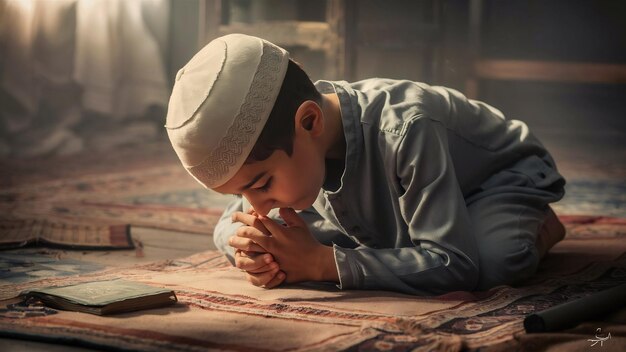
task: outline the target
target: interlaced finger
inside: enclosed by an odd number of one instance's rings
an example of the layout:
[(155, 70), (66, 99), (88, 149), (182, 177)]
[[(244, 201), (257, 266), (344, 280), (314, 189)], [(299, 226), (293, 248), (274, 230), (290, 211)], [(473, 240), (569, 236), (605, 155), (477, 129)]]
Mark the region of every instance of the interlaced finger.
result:
[(275, 263), (273, 257), (270, 253), (260, 254), (256, 253), (251, 256), (245, 252), (237, 250), (235, 254), (235, 261), (236, 267), (245, 271), (252, 273), (261, 273), (269, 271), (277, 268), (278, 266), (276, 262)]
[(279, 285), (285, 281), (286, 276), (284, 272), (280, 271), (278, 271), (274, 277), (267, 283), (264, 286), (265, 288), (270, 289), (275, 287)]
[(269, 283), (270, 283), (278, 271), (278, 269), (277, 269), (266, 272), (257, 274), (253, 273), (247, 273), (246, 276), (247, 280), (254, 285), (259, 287), (264, 286)]
[(241, 212), (235, 212), (232, 216), (232, 222), (239, 222), (245, 225), (250, 226), (256, 228), (264, 234), (270, 236), (271, 234), (266, 228), (256, 215), (249, 214)]
[(228, 243), (230, 246), (236, 249), (248, 252), (259, 252), (257, 253), (267, 252), (266, 250), (250, 238), (242, 237), (236, 235), (230, 237)]

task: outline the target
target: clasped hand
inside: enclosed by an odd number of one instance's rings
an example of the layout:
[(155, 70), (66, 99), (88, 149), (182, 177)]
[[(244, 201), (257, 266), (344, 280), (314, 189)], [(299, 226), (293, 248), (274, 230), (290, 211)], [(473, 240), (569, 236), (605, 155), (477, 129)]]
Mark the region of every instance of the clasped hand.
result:
[(280, 208), (280, 216), (285, 222), (284, 226), (265, 216), (261, 216), (252, 211), (247, 213), (239, 212), (233, 213), (232, 221), (244, 223), (229, 240), (229, 245), (235, 249), (235, 263), (236, 267), (246, 272), (246, 279), (254, 285), (269, 288), (277, 286), (284, 282), (288, 283), (315, 280), (321, 280), (320, 270), (323, 258), (328, 255), (328, 250), (332, 248), (324, 246), (313, 237), (303, 219), (291, 208)]

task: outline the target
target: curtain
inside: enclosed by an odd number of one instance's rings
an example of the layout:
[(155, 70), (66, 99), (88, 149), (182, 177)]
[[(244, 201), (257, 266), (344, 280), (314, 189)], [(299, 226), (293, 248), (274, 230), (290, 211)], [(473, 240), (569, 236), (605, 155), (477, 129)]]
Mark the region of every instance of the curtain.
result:
[(22, 157), (56, 154), (70, 154), (86, 149), (107, 149), (123, 144), (143, 141), (156, 138), (169, 94), (164, 58), (167, 46), (169, 2), (164, 0), (0, 0), (0, 155)]

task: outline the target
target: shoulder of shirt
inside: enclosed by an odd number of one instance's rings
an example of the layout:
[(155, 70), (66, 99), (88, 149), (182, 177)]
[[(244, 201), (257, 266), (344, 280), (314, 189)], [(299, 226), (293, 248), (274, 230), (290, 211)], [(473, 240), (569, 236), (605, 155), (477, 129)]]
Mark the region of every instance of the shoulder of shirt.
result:
[[(424, 83), (405, 80), (398, 80), (378, 78), (374, 78), (348, 84), (350, 88), (362, 95), (362, 99), (359, 99), (363, 109), (362, 123), (377, 125), (382, 132), (400, 135), (404, 135), (409, 127), (419, 120), (429, 116), (433, 116), (440, 109), (441, 101), (439, 93), (432, 87)], [(368, 112), (373, 115), (367, 116)]]

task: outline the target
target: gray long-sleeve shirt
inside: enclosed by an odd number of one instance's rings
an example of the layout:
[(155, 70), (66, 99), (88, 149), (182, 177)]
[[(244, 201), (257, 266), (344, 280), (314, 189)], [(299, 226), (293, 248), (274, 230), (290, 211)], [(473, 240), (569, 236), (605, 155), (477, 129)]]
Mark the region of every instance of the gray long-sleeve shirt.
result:
[[(468, 99), (455, 90), (408, 81), (372, 79), (353, 83), (320, 81), (315, 84), (321, 93), (337, 93), (340, 101), (346, 148), (345, 165), (338, 165), (338, 179), (327, 179), (312, 209), (302, 213), (312, 232), (323, 242), (334, 242), (334, 253), (340, 280), (340, 287), (344, 289), (384, 289), (416, 294), (429, 294), (455, 290), (470, 290), (475, 288), (478, 275), (478, 249), (466, 205), (466, 198), (480, 190), (480, 185), (496, 172), (530, 155), (543, 156), (547, 153), (539, 141), (532, 136), (524, 123), (514, 120), (505, 120), (501, 112), (486, 104)], [(241, 200), (237, 200), (227, 209), (215, 230), (215, 242), (219, 249), (233, 256), (226, 242), (238, 224), (230, 224), (230, 213), (243, 210)], [(538, 165), (548, 181), (560, 178), (555, 168)]]

